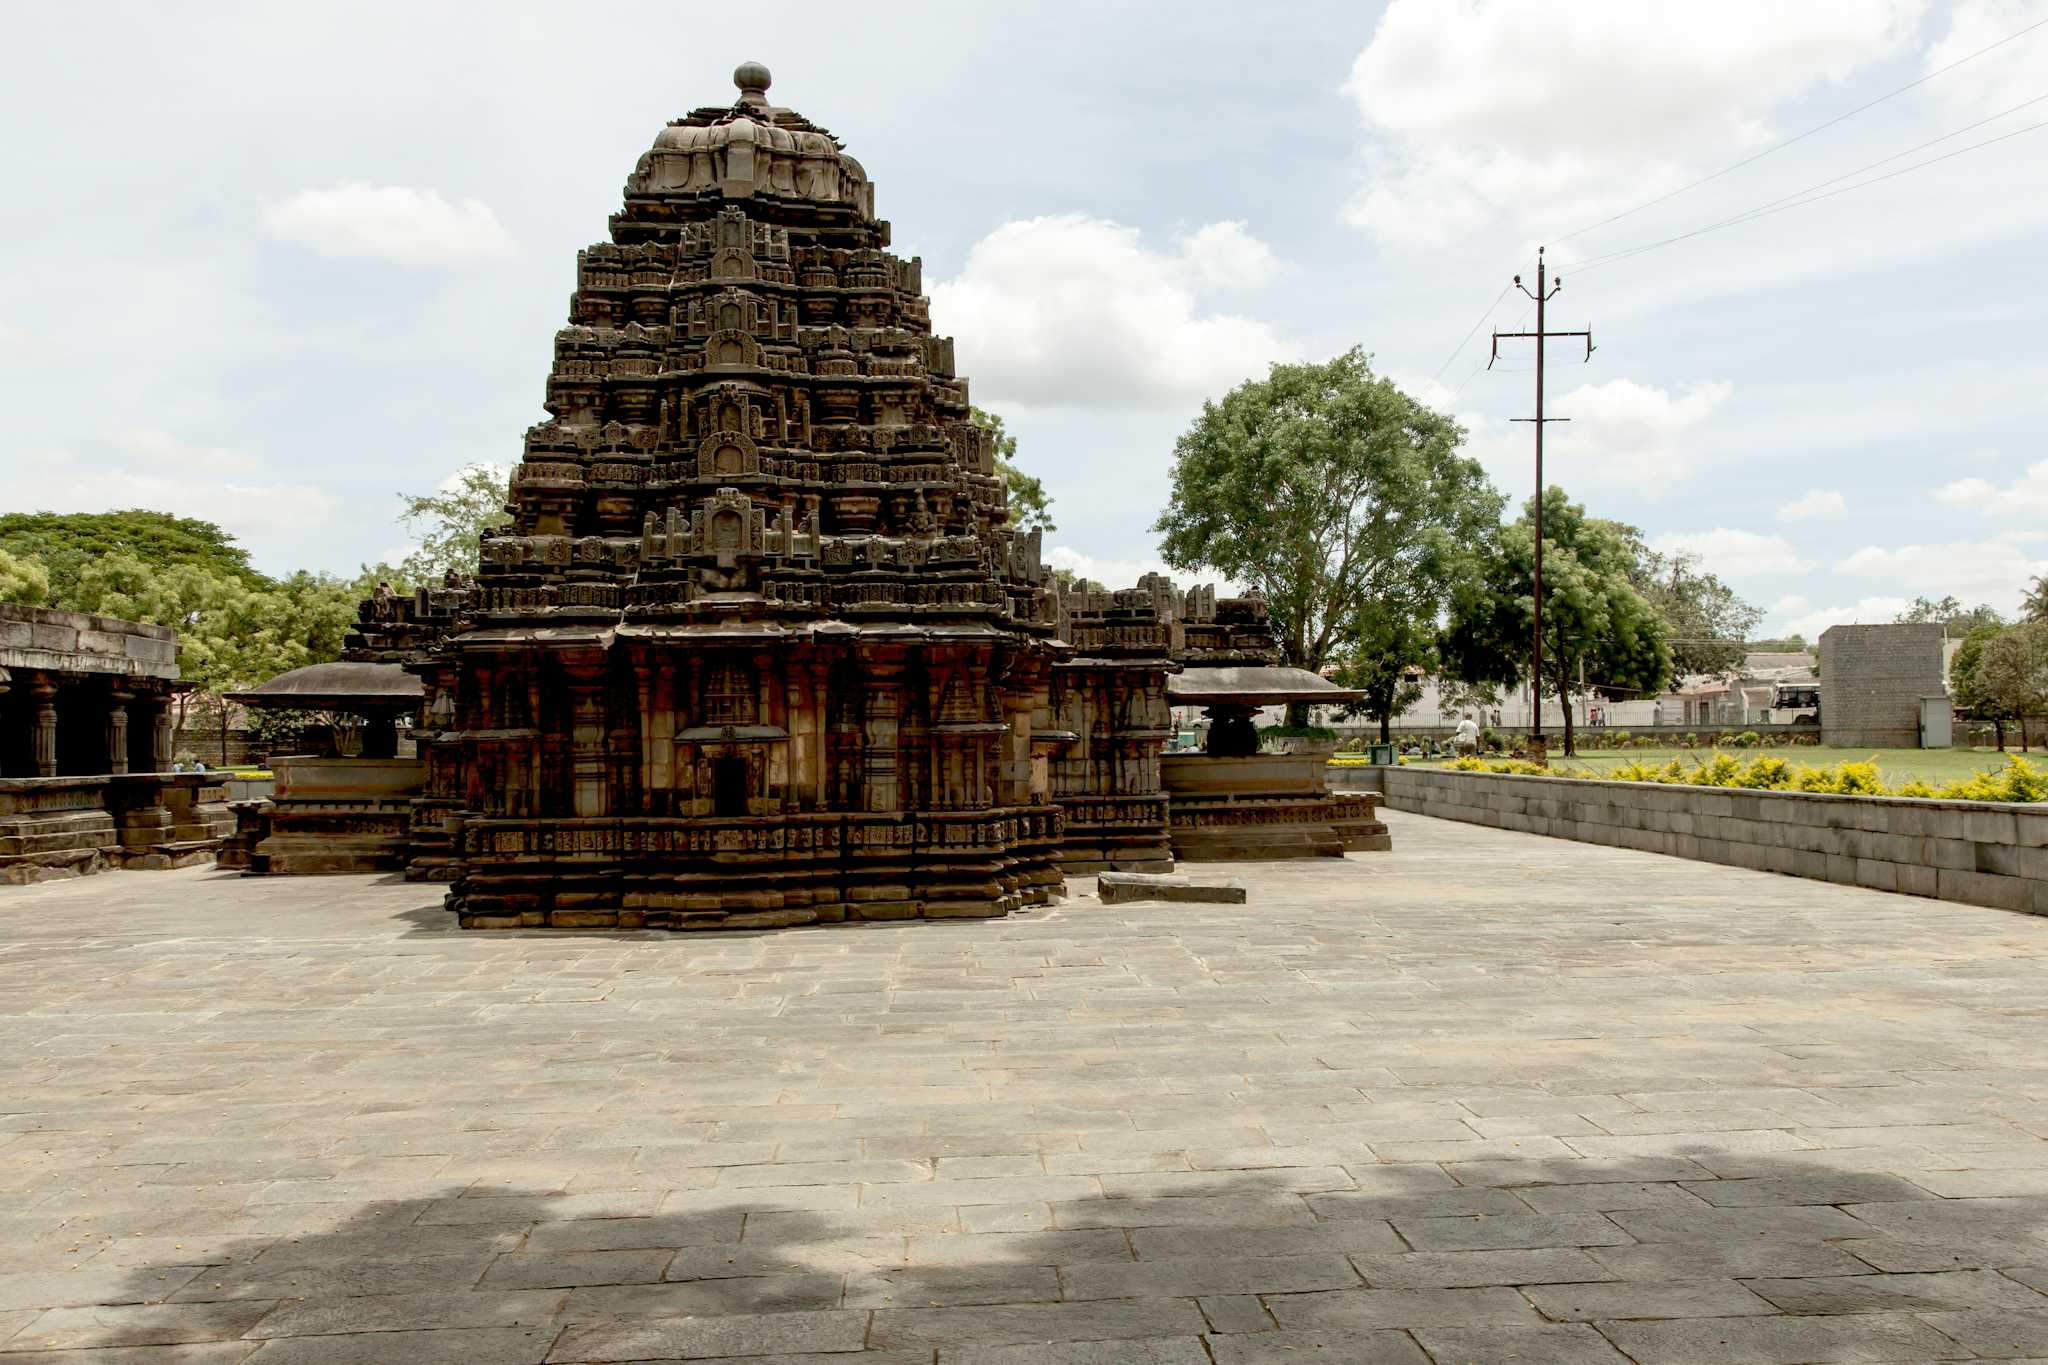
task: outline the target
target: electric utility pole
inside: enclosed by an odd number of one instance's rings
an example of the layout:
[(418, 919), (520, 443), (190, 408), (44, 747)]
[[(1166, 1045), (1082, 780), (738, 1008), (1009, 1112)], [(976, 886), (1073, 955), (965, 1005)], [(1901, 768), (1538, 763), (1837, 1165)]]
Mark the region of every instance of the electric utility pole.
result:
[(1535, 301), (1537, 320), (1534, 332), (1492, 332), (1493, 344), (1488, 369), (1499, 357), (1499, 340), (1529, 338), (1536, 342), (1536, 401), (1534, 418), (1510, 420), (1535, 423), (1535, 480), (1536, 494), (1534, 518), (1535, 554), (1533, 575), (1534, 597), (1534, 625), (1532, 659), (1532, 755), (1538, 763), (1547, 761), (1541, 716), (1543, 698), (1542, 661), (1542, 580), (1544, 483), (1543, 466), (1544, 424), (1571, 419), (1544, 417), (1545, 352), (1547, 339), (1558, 337), (1584, 338), (1588, 361), (1594, 350), (1590, 331), (1550, 331), (1546, 325), (1546, 304), (1561, 288), (1561, 278), (1547, 281), (1543, 248), (1539, 247), (1536, 289), (1532, 291), (1522, 284), (1522, 276), (1514, 275), (1514, 285)]

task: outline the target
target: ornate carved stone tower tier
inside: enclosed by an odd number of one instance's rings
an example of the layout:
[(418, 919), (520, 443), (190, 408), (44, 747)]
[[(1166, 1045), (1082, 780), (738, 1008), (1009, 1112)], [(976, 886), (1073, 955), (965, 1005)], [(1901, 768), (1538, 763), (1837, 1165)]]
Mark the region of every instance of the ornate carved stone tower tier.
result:
[(847, 919), (995, 915), (1049, 896), (1062, 829), (1044, 744), (1033, 746), (1034, 717), (1050, 717), (1059, 612), (1036, 538), (1005, 530), (1006, 498), (988, 433), (973, 425), (950, 340), (932, 335), (917, 262), (893, 256), (865, 171), (824, 128), (767, 101), (768, 71), (750, 62), (735, 73), (739, 99), (671, 122), (630, 175), (607, 241), (585, 250), (545, 394), (550, 419), (530, 430), (511, 487), (514, 525), (485, 539), (480, 577), (463, 599), (458, 628), (422, 663), (434, 726), (429, 799), (450, 813), (455, 877), (448, 902), (467, 926), (745, 926)]

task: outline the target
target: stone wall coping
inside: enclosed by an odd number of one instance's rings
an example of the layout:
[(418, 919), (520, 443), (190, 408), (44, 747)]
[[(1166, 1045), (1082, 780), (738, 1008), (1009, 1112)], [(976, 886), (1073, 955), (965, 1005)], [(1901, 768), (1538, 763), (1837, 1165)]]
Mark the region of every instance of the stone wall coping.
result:
[(1947, 799), (1813, 792), (1579, 778), (1544, 777), (1528, 774), (1464, 771), (1436, 768), (1400, 767), (1402, 775), (1434, 777), (1504, 779), (1577, 789), (1620, 788), (1638, 791), (1653, 790), (1694, 795), (1745, 796), (1801, 799), (1857, 805), (1882, 804), (1918, 809), (2007, 812), (2048, 816), (2048, 802), (1984, 802)]
[(221, 784), (232, 775), (224, 771), (209, 770), (205, 772), (180, 772), (66, 775), (51, 777), (21, 777), (0, 779), (0, 792), (47, 791), (117, 785), (131, 787), (146, 785), (161, 787), (197, 787)]
[(56, 625), (76, 630), (140, 636), (175, 643), (176, 631), (171, 628), (124, 619), (17, 604), (0, 604), (0, 620), (23, 620), (38, 624)]

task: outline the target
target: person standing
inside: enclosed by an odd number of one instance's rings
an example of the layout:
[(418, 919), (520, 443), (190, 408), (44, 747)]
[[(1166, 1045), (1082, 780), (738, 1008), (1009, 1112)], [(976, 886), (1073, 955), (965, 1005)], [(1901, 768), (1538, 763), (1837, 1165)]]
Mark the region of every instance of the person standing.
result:
[(1478, 727), (1471, 714), (1467, 712), (1462, 715), (1455, 732), (1454, 741), (1454, 749), (1459, 756), (1473, 755), (1477, 753), (1479, 732)]

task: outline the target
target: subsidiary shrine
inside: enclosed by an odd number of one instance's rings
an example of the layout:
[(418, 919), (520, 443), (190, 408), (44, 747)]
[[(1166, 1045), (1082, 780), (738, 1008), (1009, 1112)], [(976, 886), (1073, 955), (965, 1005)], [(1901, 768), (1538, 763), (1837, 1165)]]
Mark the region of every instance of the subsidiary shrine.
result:
[(1069, 873), (1172, 867), (1161, 752), (1171, 732), (1167, 686), (1189, 617), (1216, 616), (1214, 593), (1153, 579), (1123, 593), (1065, 591), (1041, 561), (1039, 535), (1007, 529), (1007, 489), (946, 339), (933, 336), (918, 262), (893, 256), (868, 175), (827, 131), (768, 100), (769, 72), (752, 62), (735, 72), (740, 98), (670, 123), (632, 171), (608, 241), (585, 249), (545, 397), (550, 419), (531, 429), (511, 484), (513, 524), (484, 538), (477, 581), (366, 607), (351, 658), (402, 662), (423, 678), (422, 787), (413, 808), (420, 875), (451, 878), (449, 904), (466, 927), (755, 927), (853, 919), (988, 917), (1052, 899)]

